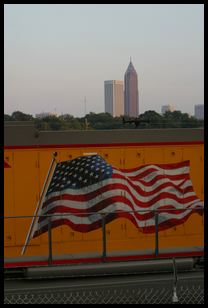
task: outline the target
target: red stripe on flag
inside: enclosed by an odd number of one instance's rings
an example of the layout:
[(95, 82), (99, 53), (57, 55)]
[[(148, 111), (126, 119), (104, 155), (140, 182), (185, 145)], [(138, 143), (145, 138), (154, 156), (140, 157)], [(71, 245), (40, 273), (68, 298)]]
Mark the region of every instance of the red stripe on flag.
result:
[(11, 168), (11, 167), (4, 159), (4, 168)]

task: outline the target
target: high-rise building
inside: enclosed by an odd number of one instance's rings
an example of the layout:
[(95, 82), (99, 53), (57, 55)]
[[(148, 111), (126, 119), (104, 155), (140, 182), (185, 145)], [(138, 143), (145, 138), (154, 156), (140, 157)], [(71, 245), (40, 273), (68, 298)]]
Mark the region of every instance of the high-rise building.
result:
[(139, 114), (139, 101), (138, 84), (137, 73), (130, 59), (130, 62), (128, 67), (125, 73), (124, 80), (124, 114), (130, 117), (137, 117)]
[(170, 111), (171, 112), (175, 111), (175, 110), (174, 106), (170, 105), (163, 105), (161, 109), (162, 116), (163, 115), (164, 115), (166, 111)]
[(108, 81), (104, 81), (104, 85), (105, 103), (105, 112), (107, 112), (111, 114), (111, 115), (115, 117), (116, 116), (124, 115), (124, 96), (123, 85), (123, 81), (113, 80), (106, 80)]
[(194, 108), (195, 110), (194, 115), (197, 119), (202, 120), (204, 120), (204, 105), (202, 104), (197, 104), (199, 105), (195, 105)]

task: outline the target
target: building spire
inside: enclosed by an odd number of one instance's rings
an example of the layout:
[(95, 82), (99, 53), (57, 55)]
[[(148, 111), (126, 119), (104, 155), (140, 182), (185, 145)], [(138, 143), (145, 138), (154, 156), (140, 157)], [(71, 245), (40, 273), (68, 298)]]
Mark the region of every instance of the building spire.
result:
[(131, 61), (131, 55), (130, 57), (130, 63)]

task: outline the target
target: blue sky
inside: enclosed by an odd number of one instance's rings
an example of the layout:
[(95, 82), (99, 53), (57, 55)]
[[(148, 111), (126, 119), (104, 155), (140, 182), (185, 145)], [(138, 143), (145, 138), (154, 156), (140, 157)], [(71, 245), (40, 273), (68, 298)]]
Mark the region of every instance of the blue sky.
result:
[(86, 97), (86, 106), (87, 112), (104, 112), (104, 80), (123, 80), (131, 55), (133, 64), (137, 72), (140, 104), (139, 108), (141, 113), (151, 109), (161, 113), (161, 106), (167, 104), (174, 105), (176, 109), (193, 114), (195, 104), (204, 104), (204, 4), (180, 4), (176, 5), (164, 4), (147, 5), (135, 4), (47, 4), (43, 5), (5, 4), (4, 9), (4, 85), (4, 112), (9, 114), (17, 110), (34, 115), (41, 112), (69, 113), (75, 116), (83, 116), (85, 111), (84, 97)]

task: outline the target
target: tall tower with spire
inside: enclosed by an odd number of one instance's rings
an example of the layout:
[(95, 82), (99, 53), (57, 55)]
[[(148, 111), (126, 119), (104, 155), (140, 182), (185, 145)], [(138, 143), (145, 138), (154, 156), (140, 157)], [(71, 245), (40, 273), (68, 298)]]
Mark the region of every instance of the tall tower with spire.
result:
[(137, 117), (139, 114), (139, 101), (138, 84), (137, 73), (133, 65), (130, 56), (130, 62), (124, 76), (124, 115), (131, 117)]

